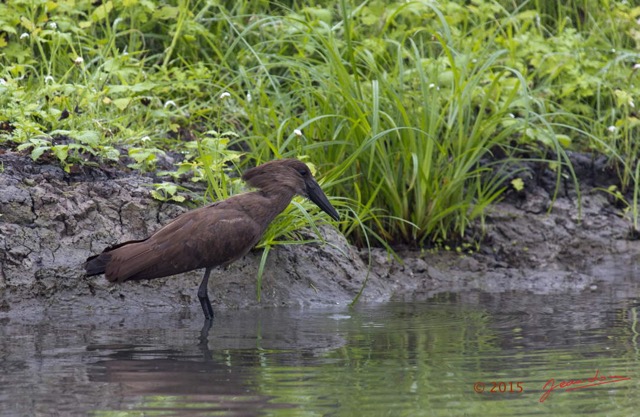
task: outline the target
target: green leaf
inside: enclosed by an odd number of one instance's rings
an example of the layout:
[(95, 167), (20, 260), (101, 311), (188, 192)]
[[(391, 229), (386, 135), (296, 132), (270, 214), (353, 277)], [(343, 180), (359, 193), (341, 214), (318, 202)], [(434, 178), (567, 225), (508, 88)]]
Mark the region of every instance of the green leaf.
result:
[(179, 9), (178, 7), (168, 6), (164, 6), (154, 12), (153, 14), (153, 18), (156, 19), (165, 20), (176, 19), (179, 14)]
[(27, 149), (33, 146), (34, 146), (34, 144), (30, 142), (26, 142), (28, 143), (23, 143), (19, 145), (18, 145), (16, 149), (19, 151), (22, 151)]
[(119, 150), (109, 146), (107, 146), (103, 148), (102, 152), (102, 156), (107, 159), (115, 161), (119, 160), (120, 154)]
[(140, 148), (131, 148), (129, 151), (129, 156), (133, 158), (137, 163), (147, 162), (151, 162), (156, 158), (155, 154), (151, 151), (146, 149)]
[(91, 14), (91, 18), (94, 22), (98, 22), (99, 21), (104, 20), (111, 11), (113, 8), (113, 2), (110, 0), (94, 9), (93, 13)]
[(617, 106), (621, 107), (629, 105), (634, 102), (633, 101), (633, 95), (627, 91), (618, 89), (614, 90), (614, 95), (616, 100)]
[(567, 148), (569, 148), (570, 147), (572, 142), (571, 138), (567, 135), (563, 134), (556, 134), (556, 138), (559, 143), (560, 143), (562, 147)]
[(49, 150), (51, 148), (48, 146), (37, 146), (39, 147), (34, 147), (34, 148), (31, 153), (31, 157), (34, 161), (38, 159), (44, 152)]
[(186, 197), (179, 195), (175, 195), (178, 190), (178, 186), (172, 183), (168, 182), (164, 182), (159, 184), (154, 184), (155, 190), (151, 190), (152, 197), (158, 200), (163, 201), (169, 201), (184, 202)]
[(100, 137), (99, 133), (95, 131), (82, 131), (72, 136), (76, 139), (76, 140), (80, 142), (91, 146), (92, 147), (96, 147), (99, 145)]
[(5, 33), (17, 34), (17, 31), (14, 26), (8, 24), (4, 24), (4, 23), (0, 25), (0, 31), (7, 32)]
[(511, 183), (514, 189), (519, 192), (523, 190), (524, 188), (524, 181), (520, 178), (516, 178), (512, 180)]
[(159, 185), (161, 186), (159, 188), (165, 191), (169, 194), (171, 195), (175, 194), (177, 190), (177, 186), (174, 184), (166, 182), (163, 183)]
[(26, 17), (25, 16), (21, 16), (20, 21), (21, 25), (30, 32), (31, 32), (35, 31), (36, 27), (33, 22)]
[(67, 160), (68, 154), (68, 145), (58, 145), (51, 147), (51, 150), (61, 162), (65, 162)]
[(127, 108), (130, 103), (132, 99), (130, 98), (121, 98), (119, 99), (115, 99), (111, 102), (120, 110), (123, 111)]
[(153, 198), (160, 201), (166, 201), (166, 197), (161, 193), (156, 190), (151, 190), (151, 192), (150, 192)]

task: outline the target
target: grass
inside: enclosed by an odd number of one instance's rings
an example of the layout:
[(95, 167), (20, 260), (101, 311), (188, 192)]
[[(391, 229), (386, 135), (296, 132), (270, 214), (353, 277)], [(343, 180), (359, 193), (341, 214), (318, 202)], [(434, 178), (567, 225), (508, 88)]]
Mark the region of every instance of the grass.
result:
[[(43, 0), (19, 0), (0, 6), (0, 145), (30, 153), (34, 159), (53, 157), (70, 173), (82, 165), (123, 164), (140, 171), (156, 171), (159, 158), (168, 153), (183, 155), (172, 171), (159, 173), (164, 177), (150, 192), (158, 199), (180, 202), (191, 181), (209, 184), (204, 200), (220, 199), (240, 190), (237, 173), (248, 166), (281, 157), (298, 157), (316, 166), (324, 188), (346, 219), (337, 226), (355, 244), (436, 246), (481, 238), (484, 210), (500, 198), (518, 173), (515, 167), (524, 153), (542, 161), (550, 149), (559, 172), (572, 172), (565, 150), (606, 153), (619, 174), (612, 182), (628, 205), (637, 229), (638, 119), (634, 104), (640, 92), (639, 74), (640, 10), (622, 2), (571, 1), (560, 4), (551, 1), (437, 2), (420, 1), (395, 3), (338, 0), (322, 8), (304, 0), (289, 6), (269, 2), (182, 0), (167, 2), (110, 0), (95, 6), (88, 0), (50, 2)], [(300, 240), (299, 228), (326, 219), (301, 201), (285, 213), (263, 238), (262, 247)]]

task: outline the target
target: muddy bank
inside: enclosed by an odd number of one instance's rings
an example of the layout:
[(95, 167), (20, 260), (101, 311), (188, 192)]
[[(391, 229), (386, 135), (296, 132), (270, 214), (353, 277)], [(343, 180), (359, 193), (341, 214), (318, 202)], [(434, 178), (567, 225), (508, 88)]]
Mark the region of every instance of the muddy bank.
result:
[[(362, 300), (373, 302), (403, 299), (428, 298), (443, 293), (479, 290), (490, 292), (521, 290), (542, 294), (572, 291), (604, 291), (615, 281), (629, 281), (630, 286), (640, 250), (640, 242), (629, 238), (630, 221), (620, 216), (620, 211), (599, 188), (613, 184), (615, 178), (603, 164), (576, 154), (574, 164), (582, 183), (582, 213), (579, 217), (577, 194), (570, 181), (564, 181), (552, 209), (548, 211), (554, 191), (555, 177), (551, 171), (530, 169), (519, 175), (525, 180), (525, 192), (510, 192), (504, 201), (494, 206), (487, 217), (485, 245), (472, 253), (444, 251), (402, 252), (403, 262), (397, 262), (379, 250), (373, 251), (370, 271), (368, 254), (351, 247), (340, 234), (328, 226), (323, 228), (329, 245), (286, 246), (272, 250), (263, 278), (261, 302), (256, 300), (256, 275), (261, 253), (257, 249), (225, 270), (217, 270), (211, 275), (210, 292), (215, 309), (282, 306), (346, 304), (352, 300), (368, 277)], [(101, 277), (84, 278), (82, 264), (87, 257), (123, 240), (144, 238), (187, 208), (178, 205), (161, 203), (150, 198), (148, 184), (154, 182), (152, 178), (98, 170), (68, 174), (56, 166), (35, 164), (27, 157), (8, 151), (0, 156), (0, 252), (0, 314), (16, 315), (36, 312), (53, 305), (98, 310), (114, 308), (156, 310), (187, 308), (200, 315), (196, 292), (203, 271), (196, 271), (175, 277), (113, 285)]]

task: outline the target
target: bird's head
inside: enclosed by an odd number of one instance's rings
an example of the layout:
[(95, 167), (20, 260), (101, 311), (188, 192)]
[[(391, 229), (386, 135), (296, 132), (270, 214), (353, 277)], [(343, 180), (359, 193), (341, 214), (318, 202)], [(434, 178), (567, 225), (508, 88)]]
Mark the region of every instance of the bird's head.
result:
[(294, 193), (305, 197), (309, 199), (335, 220), (339, 220), (339, 214), (331, 204), (312, 174), (308, 166), (304, 163), (296, 159), (283, 159), (279, 160), (273, 160), (248, 170), (243, 174), (242, 178), (248, 185), (266, 191), (264, 192), (276, 191), (283, 188), (288, 188)]

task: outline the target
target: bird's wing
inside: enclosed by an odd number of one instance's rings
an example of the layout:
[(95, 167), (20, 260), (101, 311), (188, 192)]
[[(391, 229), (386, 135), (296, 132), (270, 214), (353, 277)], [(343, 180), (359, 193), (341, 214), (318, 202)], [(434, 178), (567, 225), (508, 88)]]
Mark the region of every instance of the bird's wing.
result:
[(246, 254), (258, 241), (264, 230), (250, 215), (240, 210), (212, 205), (183, 214), (144, 241), (121, 245), (111, 252), (111, 257), (106, 273), (110, 281), (122, 281), (130, 279), (149, 279), (172, 275), (200, 268), (228, 264)]

